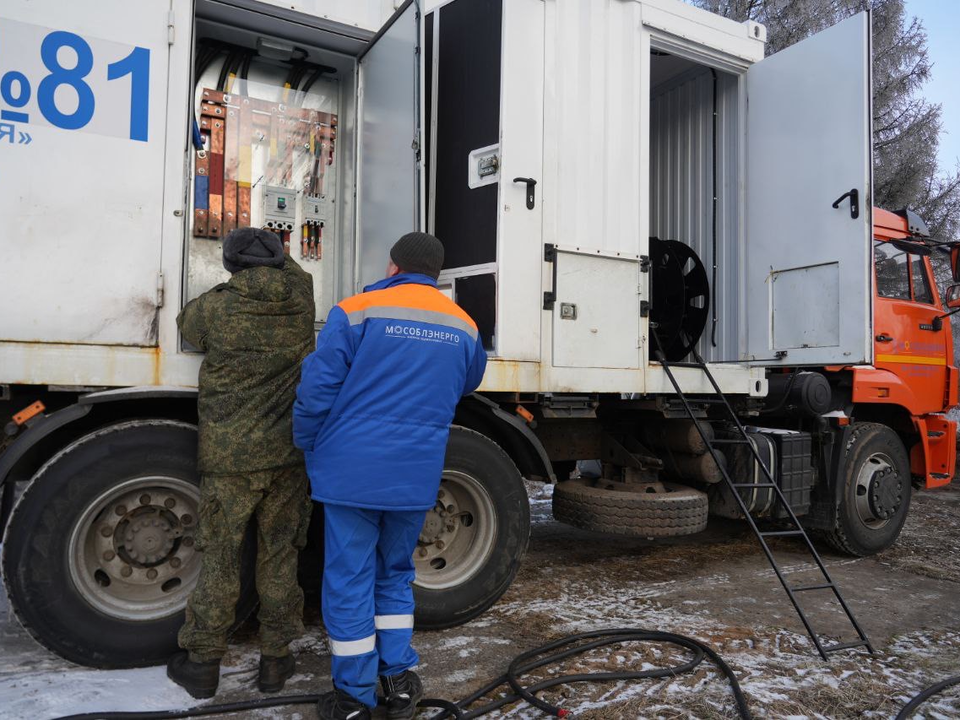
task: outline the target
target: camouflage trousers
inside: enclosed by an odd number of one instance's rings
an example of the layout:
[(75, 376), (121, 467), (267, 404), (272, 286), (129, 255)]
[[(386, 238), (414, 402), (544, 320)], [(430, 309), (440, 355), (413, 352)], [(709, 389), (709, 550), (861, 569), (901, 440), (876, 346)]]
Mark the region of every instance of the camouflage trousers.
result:
[(202, 662), (221, 658), (227, 650), (227, 635), (235, 619), (235, 610), (240, 591), (241, 549), (250, 519), (254, 516), (257, 532), (256, 585), (259, 596), (260, 647), (262, 655), (281, 656), (288, 654), (288, 644), (303, 633), (303, 594), (297, 580), (298, 551), (305, 546), (311, 506), (305, 469), (302, 465), (252, 472), (242, 476), (204, 475), (201, 484), (201, 495), (196, 546), (204, 552), (198, 582), (187, 603), (185, 623), (178, 636), (179, 645), (190, 652), (191, 659)]

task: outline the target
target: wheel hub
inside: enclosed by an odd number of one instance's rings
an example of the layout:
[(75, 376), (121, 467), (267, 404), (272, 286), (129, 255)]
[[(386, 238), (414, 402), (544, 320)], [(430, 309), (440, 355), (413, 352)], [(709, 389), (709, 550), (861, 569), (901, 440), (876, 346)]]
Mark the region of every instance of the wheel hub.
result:
[(105, 614), (131, 621), (148, 620), (167, 616), (181, 609), (198, 576), (201, 557), (193, 544), (199, 503), (199, 489), (182, 479), (151, 476), (129, 480), (112, 487), (90, 503), (72, 529), (69, 544), (70, 574), (75, 586), (86, 601)]
[(125, 560), (141, 567), (149, 567), (166, 561), (183, 533), (182, 527), (178, 518), (164, 508), (150, 506), (144, 513), (142, 508), (128, 514), (118, 524), (114, 535), (117, 553)]
[(858, 472), (856, 483), (856, 508), (859, 519), (866, 526), (872, 529), (878, 529), (886, 524), (895, 516), (903, 501), (903, 482), (892, 460), (884, 453), (878, 452), (866, 459)]
[(492, 499), (478, 479), (466, 473), (449, 470), (444, 473), (436, 504), (426, 515), (414, 555), (414, 561), (417, 572), (416, 584), (424, 588), (438, 590), (458, 585), (474, 575), (483, 565), (492, 550), (493, 541), (496, 535), (497, 521)]
[(422, 548), (428, 548), (428, 555), (430, 550), (442, 550), (453, 541), (461, 525), (459, 511), (456, 501), (452, 499), (448, 493), (442, 489), (438, 492), (444, 496), (438, 498), (435, 507), (428, 512), (417, 544)]
[(888, 467), (874, 474), (868, 489), (869, 502), (871, 510), (876, 517), (883, 520), (889, 519), (898, 509), (902, 500), (902, 482), (892, 467)]

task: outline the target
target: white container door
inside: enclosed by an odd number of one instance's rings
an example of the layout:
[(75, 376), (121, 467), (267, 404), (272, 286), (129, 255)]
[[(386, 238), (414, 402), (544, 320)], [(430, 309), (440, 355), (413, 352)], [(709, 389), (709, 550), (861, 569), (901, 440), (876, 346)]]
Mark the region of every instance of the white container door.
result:
[(635, 259), (601, 256), (593, 252), (556, 248), (552, 250), (555, 282), (555, 298), (549, 298), (545, 304), (552, 309), (553, 365), (557, 367), (634, 369), (640, 366), (640, 319), (639, 262)]
[(421, 229), (419, 162), (421, 103), (420, 85), (422, 53), (418, 53), (420, 42), (420, 8), (416, 1), (408, 0), (374, 39), (359, 58), (359, 81), (360, 85), (357, 291), (384, 277), (391, 247), (402, 234)]
[(870, 17), (864, 12), (752, 66), (746, 74), (746, 235), (745, 270), (746, 360), (762, 365), (824, 365), (872, 362), (871, 239), (872, 226)]
[[(105, 0), (95, 3), (65, 3), (52, 0), (5, 0), (0, 11), (0, 101), (0, 217), (4, 218), (0, 270), (0, 341), (142, 346), (157, 344), (168, 55), (170, 51), (170, 0)], [(172, 110), (179, 123), (185, 120), (183, 108)]]
[(542, 225), (545, 199), (557, 191), (543, 175), (544, 31), (545, 3), (540, 0), (503, 0), (503, 23), (501, 73), (500, 168), (497, 259), (498, 263), (498, 354), (505, 359), (521, 361), (539, 361), (541, 351), (542, 291), (540, 280), (544, 265)]

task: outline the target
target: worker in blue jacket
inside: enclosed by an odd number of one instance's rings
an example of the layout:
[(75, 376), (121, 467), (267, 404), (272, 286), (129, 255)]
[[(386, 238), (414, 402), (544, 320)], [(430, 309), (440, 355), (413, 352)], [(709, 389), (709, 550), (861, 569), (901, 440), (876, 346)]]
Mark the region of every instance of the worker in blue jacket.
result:
[(412, 557), (427, 511), (436, 504), (450, 426), (459, 398), (476, 390), (482, 379), (487, 361), (474, 320), (436, 288), (443, 261), (443, 246), (433, 235), (410, 232), (392, 246), (386, 277), (331, 309), (314, 351), (304, 361), (294, 409), (294, 443), (304, 451), (314, 500), (325, 504), (325, 558), (322, 594), (323, 619), (330, 639), (334, 690), (324, 695), (318, 706), (320, 718), (363, 720), (376, 705), (378, 675), (391, 720), (413, 717), (422, 694), (422, 682), (411, 669), (419, 660), (411, 645), (414, 617), (413, 583), (415, 571)]

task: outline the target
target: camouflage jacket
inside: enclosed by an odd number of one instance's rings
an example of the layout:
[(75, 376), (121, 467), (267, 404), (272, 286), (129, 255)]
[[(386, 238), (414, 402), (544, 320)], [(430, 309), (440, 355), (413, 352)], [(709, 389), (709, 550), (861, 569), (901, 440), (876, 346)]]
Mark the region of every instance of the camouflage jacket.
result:
[(287, 256), (283, 269), (259, 267), (242, 270), (186, 305), (177, 319), (184, 339), (206, 352), (199, 375), (199, 440), (198, 463), (201, 474), (238, 474), (304, 462), (302, 454), (292, 443), (292, 411), (303, 358), (313, 350), (315, 343), (312, 277)]

